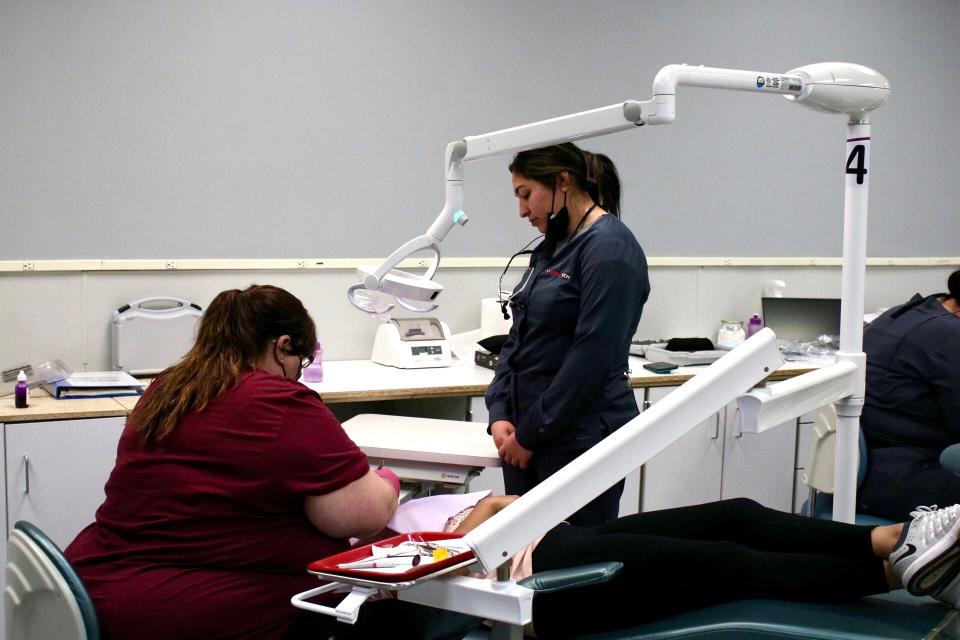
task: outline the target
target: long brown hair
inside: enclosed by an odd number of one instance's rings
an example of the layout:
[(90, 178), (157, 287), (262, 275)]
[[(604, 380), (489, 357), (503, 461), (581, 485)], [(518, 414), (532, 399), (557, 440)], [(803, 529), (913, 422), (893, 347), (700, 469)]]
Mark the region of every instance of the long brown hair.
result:
[(553, 188), (557, 177), (562, 171), (567, 171), (580, 190), (589, 194), (596, 204), (612, 215), (619, 217), (620, 209), (621, 185), (616, 167), (608, 156), (583, 150), (571, 142), (518, 152), (509, 166), (509, 171), (538, 182), (549, 188)]
[(173, 431), (183, 416), (190, 411), (203, 409), (214, 399), (237, 384), (245, 373), (251, 372), (270, 341), (284, 335), (291, 337), (290, 349), (294, 355), (314, 355), (316, 341), (316, 326), (299, 299), (283, 289), (269, 285), (253, 285), (242, 291), (235, 289), (222, 292), (210, 303), (199, 324), (195, 344), (182, 360), (164, 371), (130, 416), (130, 422), (146, 442), (160, 440)]

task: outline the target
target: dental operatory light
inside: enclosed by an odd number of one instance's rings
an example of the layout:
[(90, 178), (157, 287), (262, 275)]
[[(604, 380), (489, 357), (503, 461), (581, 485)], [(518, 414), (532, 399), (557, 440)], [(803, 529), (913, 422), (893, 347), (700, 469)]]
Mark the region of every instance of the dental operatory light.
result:
[[(430, 312), (438, 307), (437, 299), (444, 287), (433, 280), (440, 262), (439, 244), (453, 227), (468, 222), (463, 206), (463, 162), (564, 142), (600, 136), (649, 124), (669, 124), (675, 120), (675, 89), (680, 85), (748, 91), (783, 95), (787, 99), (821, 112), (848, 114), (851, 123), (867, 122), (867, 113), (881, 105), (889, 95), (889, 84), (883, 75), (867, 67), (850, 63), (828, 62), (799, 67), (784, 74), (683, 65), (668, 65), (659, 71), (653, 83), (653, 97), (645, 102), (631, 101), (462, 139), (448, 144), (445, 156), (446, 196), (445, 205), (425, 234), (415, 237), (400, 247), (378, 266), (364, 265), (358, 268), (359, 283), (348, 288), (347, 298), (357, 308), (381, 319), (387, 318), (396, 304), (413, 312)], [(422, 250), (432, 252), (424, 273), (418, 274), (395, 269), (399, 262)]]
[(830, 62), (809, 65), (791, 70), (786, 74), (800, 77), (803, 82), (803, 88), (798, 95), (785, 95), (785, 99), (793, 101), (820, 112), (838, 114), (848, 114), (852, 120), (860, 118), (883, 104), (889, 95), (890, 88), (889, 83), (883, 75), (870, 68), (855, 64)]

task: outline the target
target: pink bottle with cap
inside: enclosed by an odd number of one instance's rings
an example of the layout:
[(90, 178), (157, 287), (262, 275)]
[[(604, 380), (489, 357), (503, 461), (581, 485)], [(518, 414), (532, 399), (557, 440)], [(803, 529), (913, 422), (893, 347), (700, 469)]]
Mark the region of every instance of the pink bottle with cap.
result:
[(746, 331), (746, 335), (748, 339), (750, 337), (759, 331), (763, 327), (763, 323), (761, 317), (757, 314), (753, 314), (751, 318), (748, 321)]
[(318, 383), (323, 381), (322, 347), (319, 341), (316, 344), (314, 356), (314, 361), (304, 369), (302, 376), (304, 381), (309, 382)]

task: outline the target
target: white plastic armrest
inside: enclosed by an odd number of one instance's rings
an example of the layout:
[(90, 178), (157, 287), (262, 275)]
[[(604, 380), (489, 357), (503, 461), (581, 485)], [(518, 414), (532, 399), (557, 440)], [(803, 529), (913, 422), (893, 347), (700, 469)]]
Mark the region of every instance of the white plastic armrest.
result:
[(298, 608), (334, 617), (339, 621), (354, 625), (358, 617), (360, 607), (368, 599), (377, 592), (377, 588), (354, 586), (341, 602), (335, 607), (331, 607), (308, 602), (308, 599), (324, 593), (330, 592), (343, 587), (341, 583), (332, 582), (297, 594), (291, 598), (291, 603)]
[(850, 361), (840, 361), (833, 364), (767, 387), (755, 389), (739, 397), (738, 402), (742, 420), (742, 432), (758, 433), (850, 395), (853, 389), (853, 379), (858, 367)]

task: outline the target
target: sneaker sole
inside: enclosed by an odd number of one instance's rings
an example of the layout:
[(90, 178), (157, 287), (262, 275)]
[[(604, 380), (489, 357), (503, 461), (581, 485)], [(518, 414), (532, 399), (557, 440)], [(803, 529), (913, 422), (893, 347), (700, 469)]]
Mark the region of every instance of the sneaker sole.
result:
[(909, 584), (908, 591), (916, 595), (929, 595), (939, 590), (955, 577), (960, 571), (960, 546), (955, 545), (917, 573)]
[(960, 557), (960, 549), (957, 545), (958, 533), (960, 533), (960, 519), (951, 528), (949, 532), (935, 545), (926, 550), (924, 554), (918, 557), (904, 573), (902, 581), (909, 593), (916, 595), (927, 595), (943, 584), (947, 575), (952, 573), (950, 570)]

